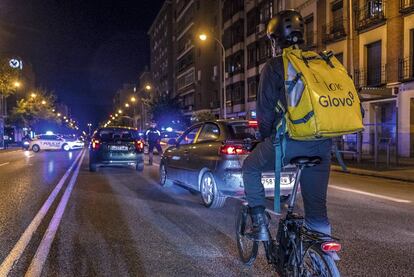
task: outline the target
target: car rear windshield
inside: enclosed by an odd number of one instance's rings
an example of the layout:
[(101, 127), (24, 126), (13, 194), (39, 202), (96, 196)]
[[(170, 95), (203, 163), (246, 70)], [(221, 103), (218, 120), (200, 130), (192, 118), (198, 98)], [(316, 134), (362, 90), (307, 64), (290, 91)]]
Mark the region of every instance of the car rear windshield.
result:
[(230, 130), (232, 140), (233, 139), (241, 140), (248, 139), (256, 139), (256, 134), (258, 131), (258, 129), (257, 125), (251, 125), (250, 126), (248, 122), (239, 122), (235, 123), (232, 123), (228, 125)]
[(123, 140), (132, 140), (139, 139), (139, 135), (137, 131), (133, 130), (116, 128), (107, 128), (103, 129), (100, 129), (97, 134), (97, 137), (104, 141)]

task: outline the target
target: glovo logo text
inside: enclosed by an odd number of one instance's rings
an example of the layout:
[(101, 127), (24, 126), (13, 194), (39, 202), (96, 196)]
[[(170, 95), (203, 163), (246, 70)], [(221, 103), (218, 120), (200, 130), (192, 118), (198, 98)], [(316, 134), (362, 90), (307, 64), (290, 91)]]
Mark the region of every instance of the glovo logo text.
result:
[[(331, 107), (343, 107), (347, 106), (351, 107), (355, 101), (355, 98), (353, 93), (349, 91), (347, 97), (335, 97), (328, 95), (324, 95), (319, 97), (319, 103), (322, 107), (326, 108)], [(338, 83), (329, 83), (324, 82), (327, 89), (331, 92), (338, 91), (342, 91), (343, 89), (342, 85)]]

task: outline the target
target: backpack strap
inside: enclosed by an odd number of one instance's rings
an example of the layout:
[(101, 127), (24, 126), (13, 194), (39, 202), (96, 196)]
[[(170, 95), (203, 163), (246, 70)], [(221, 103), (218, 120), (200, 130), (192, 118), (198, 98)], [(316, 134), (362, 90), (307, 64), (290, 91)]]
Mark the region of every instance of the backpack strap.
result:
[(286, 145), (285, 133), (286, 129), (286, 120), (284, 116), (283, 116), (277, 128), (277, 131), (275, 139), (275, 176), (274, 199), (274, 212), (281, 214), (280, 197), (280, 185), (281, 173), (283, 165), (283, 161)]

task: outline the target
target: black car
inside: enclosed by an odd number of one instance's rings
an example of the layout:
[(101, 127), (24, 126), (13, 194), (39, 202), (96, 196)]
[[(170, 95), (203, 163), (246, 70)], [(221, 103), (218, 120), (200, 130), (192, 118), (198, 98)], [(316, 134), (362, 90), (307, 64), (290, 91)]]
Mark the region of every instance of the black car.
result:
[[(241, 169), (244, 160), (258, 142), (257, 122), (244, 120), (220, 120), (216, 121), (205, 122), (194, 125), (175, 141), (174, 139), (169, 142), (172, 146), (165, 151), (160, 161), (160, 185), (167, 186), (176, 183), (196, 192), (200, 192), (202, 201), (207, 207), (216, 208), (223, 206), (227, 197), (244, 197), (244, 188)], [(283, 168), (281, 175), (281, 195), (288, 196), (293, 188), (295, 172), (293, 167)], [(274, 192), (274, 169), (270, 168), (261, 175), (267, 197), (272, 197)]]
[(143, 153), (144, 143), (136, 129), (125, 127), (107, 127), (96, 130), (93, 136), (90, 145), (89, 168), (91, 172), (96, 171), (98, 167), (105, 166), (134, 165), (137, 171), (143, 171), (144, 167), (144, 155)]

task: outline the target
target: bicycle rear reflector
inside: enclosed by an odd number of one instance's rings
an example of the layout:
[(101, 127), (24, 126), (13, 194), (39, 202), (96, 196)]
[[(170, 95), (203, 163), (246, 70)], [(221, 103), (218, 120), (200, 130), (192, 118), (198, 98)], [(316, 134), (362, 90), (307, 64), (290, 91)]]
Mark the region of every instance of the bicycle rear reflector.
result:
[(341, 250), (341, 244), (336, 242), (324, 242), (326, 243), (322, 243), (321, 248), (324, 252), (337, 252)]

